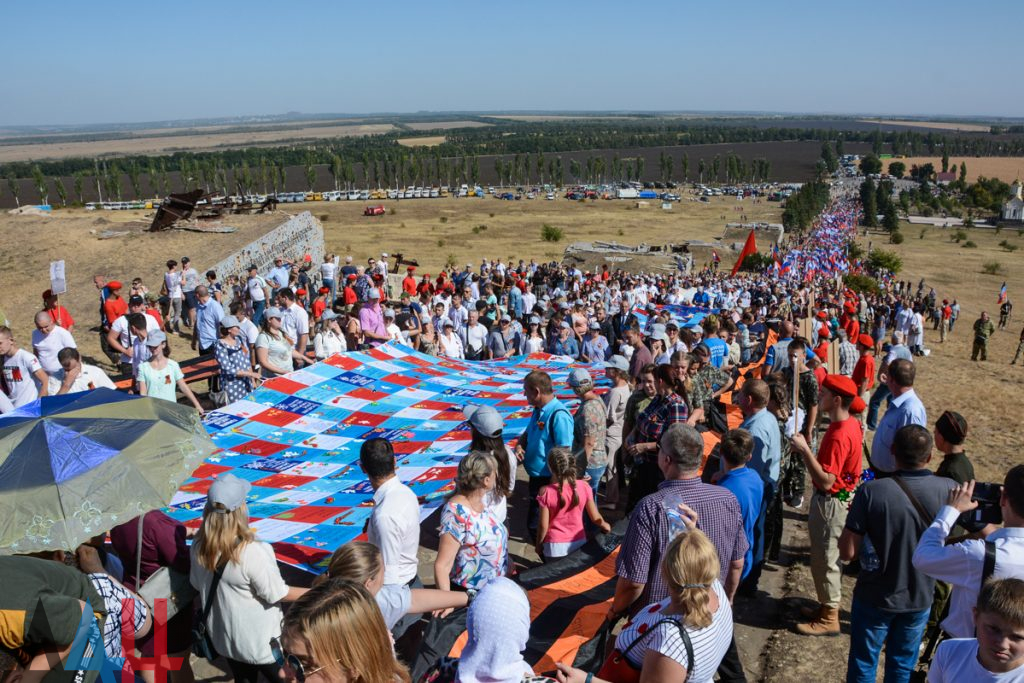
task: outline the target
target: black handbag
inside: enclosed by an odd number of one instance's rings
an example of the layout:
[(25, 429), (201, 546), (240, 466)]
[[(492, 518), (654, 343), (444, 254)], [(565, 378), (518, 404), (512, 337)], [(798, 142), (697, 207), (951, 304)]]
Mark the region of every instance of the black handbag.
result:
[(192, 651), (194, 655), (212, 662), (219, 656), (211, 640), (207, 624), (207, 620), (214, 604), (215, 604), (220, 580), (226, 567), (226, 563), (218, 568), (214, 574), (211, 586), (209, 598), (203, 607), (201, 617), (192, 629)]

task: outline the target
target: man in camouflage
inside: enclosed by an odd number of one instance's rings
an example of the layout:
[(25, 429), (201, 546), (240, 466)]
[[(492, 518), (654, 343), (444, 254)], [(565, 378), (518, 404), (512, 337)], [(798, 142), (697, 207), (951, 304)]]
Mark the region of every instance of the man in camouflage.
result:
[(974, 338), (971, 361), (976, 361), (980, 358), (983, 362), (987, 360), (987, 345), (989, 338), (995, 333), (995, 326), (990, 319), (987, 312), (982, 311), (978, 320), (976, 320), (973, 327), (974, 331)]

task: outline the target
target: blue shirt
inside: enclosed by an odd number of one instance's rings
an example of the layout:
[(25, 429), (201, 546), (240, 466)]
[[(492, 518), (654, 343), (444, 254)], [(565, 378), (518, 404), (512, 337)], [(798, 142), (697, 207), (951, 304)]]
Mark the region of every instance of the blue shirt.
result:
[(781, 436), (777, 420), (774, 415), (766, 409), (761, 409), (743, 421), (740, 427), (750, 433), (754, 441), (754, 447), (751, 459), (748, 464), (748, 468), (758, 473), (766, 483), (777, 486), (780, 475), (781, 451)]
[(758, 473), (748, 467), (743, 467), (727, 473), (717, 483), (734, 494), (740, 505), (744, 531), (748, 544), (744, 557), (744, 565), (740, 579), (745, 579), (751, 570), (752, 564), (754, 543), (753, 538), (754, 530), (761, 508), (764, 490), (764, 483)]
[(219, 324), (224, 315), (222, 306), (211, 297), (206, 304), (200, 303), (197, 307), (195, 328), (198, 338), (200, 349), (212, 348), (219, 337)]
[(579, 346), (575, 338), (571, 336), (564, 341), (558, 338), (554, 339), (551, 344), (551, 354), (566, 356), (576, 359), (579, 355)]
[(710, 349), (710, 364), (716, 368), (721, 368), (728, 354), (729, 350), (727, 343), (723, 340), (717, 337), (713, 337), (702, 341)]
[(290, 268), (282, 265), (282, 266), (271, 269), (267, 276), (268, 283), (272, 278), (276, 283), (271, 283), (271, 287), (276, 290), (286, 287), (289, 281), (290, 272)]
[(600, 334), (593, 338), (588, 337), (584, 339), (582, 352), (589, 358), (591, 362), (603, 361), (607, 359), (609, 346), (607, 339)]
[(872, 442), (870, 462), (873, 466), (886, 472), (892, 472), (898, 470), (896, 462), (891, 450), (895, 434), (901, 427), (911, 424), (915, 424), (926, 427), (927, 423), (926, 409), (914, 390), (910, 390), (900, 396), (891, 398), (888, 408), (879, 423)]
[(551, 476), (546, 461), (548, 451), (555, 446), (571, 447), (574, 430), (574, 420), (567, 408), (558, 399), (553, 398), (542, 408), (534, 410), (526, 431), (526, 444), (524, 460), (524, 466), (529, 476), (538, 477)]
[(509, 306), (511, 310), (512, 317), (519, 318), (523, 316), (523, 302), (522, 295), (518, 287), (513, 286), (510, 290), (509, 295)]

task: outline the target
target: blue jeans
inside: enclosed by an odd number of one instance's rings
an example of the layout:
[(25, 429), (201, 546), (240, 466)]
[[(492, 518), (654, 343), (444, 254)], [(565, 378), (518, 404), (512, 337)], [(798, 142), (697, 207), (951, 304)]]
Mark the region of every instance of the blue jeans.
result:
[(258, 327), (262, 324), (263, 314), (266, 307), (266, 300), (261, 301), (253, 301), (253, 310), (252, 323)]
[(886, 384), (880, 383), (869, 400), (868, 413), (866, 419), (867, 428), (873, 429), (877, 428), (879, 410), (883, 401), (891, 397), (891, 392)]
[(604, 473), (607, 468), (607, 464), (602, 466), (591, 468), (586, 468), (585, 474), (590, 477), (590, 485), (596, 498), (599, 482)]
[(851, 611), (851, 636), (846, 683), (875, 683), (879, 656), (884, 645), (886, 652), (884, 683), (907, 683), (916, 664), (930, 609), (906, 613), (886, 612), (854, 599)]

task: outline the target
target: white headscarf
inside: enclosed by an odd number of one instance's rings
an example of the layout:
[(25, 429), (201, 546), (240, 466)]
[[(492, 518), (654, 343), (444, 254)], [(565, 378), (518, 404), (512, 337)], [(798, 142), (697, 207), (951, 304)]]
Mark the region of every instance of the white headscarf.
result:
[(502, 576), (488, 582), (470, 605), (467, 620), (468, 642), (460, 658), (457, 677), (458, 683), (519, 683), (523, 677), (533, 674), (531, 667), (523, 660), (521, 653), (526, 647), (529, 635), (530, 617), (529, 601), (524, 591), (512, 581)]

